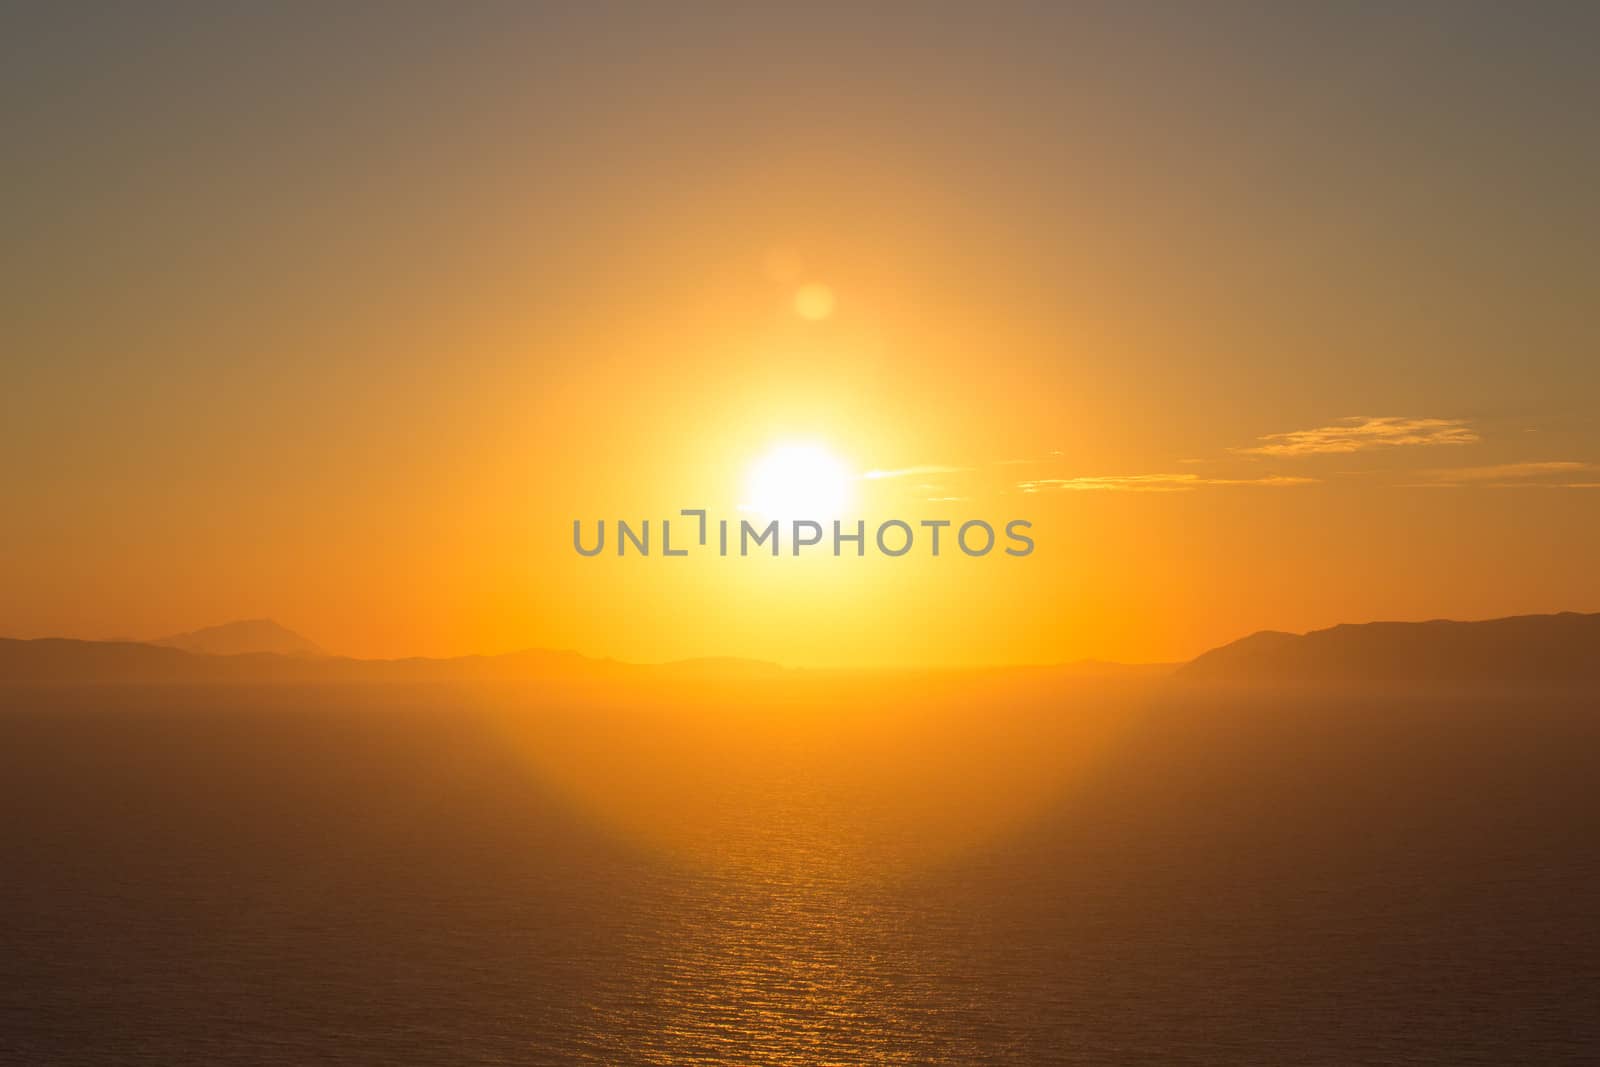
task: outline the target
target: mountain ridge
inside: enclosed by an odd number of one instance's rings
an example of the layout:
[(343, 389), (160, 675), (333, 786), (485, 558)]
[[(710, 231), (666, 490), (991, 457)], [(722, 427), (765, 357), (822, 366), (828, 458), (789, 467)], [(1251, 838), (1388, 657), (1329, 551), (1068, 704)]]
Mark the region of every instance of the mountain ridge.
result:
[(1129, 665), (1084, 661), (1046, 665), (917, 671), (898, 669), (847, 671), (802, 670), (752, 658), (700, 657), (651, 665), (588, 657), (574, 651), (526, 649), (501, 654), (366, 660), (293, 651), (198, 652), (163, 643), (82, 641), (68, 638), (0, 639), (0, 682), (178, 683), (279, 682), (418, 682), (572, 680), (734, 681), (854, 674), (1014, 674), (1069, 679), (1172, 679), (1181, 683), (1274, 684), (1600, 684), (1600, 614), (1566, 612), (1466, 622), (1440, 619), (1417, 622), (1346, 623), (1298, 635), (1265, 629), (1213, 649), (1182, 665)]
[(1178, 679), (1191, 682), (1392, 684), (1399, 683), (1464, 683), (1564, 684), (1600, 682), (1600, 614), (1565, 612), (1471, 621), (1436, 619), (1418, 622), (1384, 621), (1345, 623), (1299, 635), (1263, 630), (1202, 654), (1175, 672)]

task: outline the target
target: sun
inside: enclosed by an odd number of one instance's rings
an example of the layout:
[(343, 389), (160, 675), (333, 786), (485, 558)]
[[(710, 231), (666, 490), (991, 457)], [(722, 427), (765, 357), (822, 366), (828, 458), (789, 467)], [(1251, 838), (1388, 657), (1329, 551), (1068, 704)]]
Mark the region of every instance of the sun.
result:
[(810, 442), (787, 442), (776, 446), (754, 462), (749, 469), (746, 482), (746, 508), (769, 518), (822, 520), (837, 517), (850, 502), (853, 476), (845, 463), (822, 445)]

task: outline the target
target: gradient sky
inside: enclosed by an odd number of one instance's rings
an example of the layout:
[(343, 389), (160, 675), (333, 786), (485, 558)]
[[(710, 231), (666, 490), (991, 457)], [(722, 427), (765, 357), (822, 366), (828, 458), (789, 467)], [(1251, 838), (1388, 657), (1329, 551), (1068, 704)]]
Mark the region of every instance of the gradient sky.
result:
[[(0, 283), (0, 634), (147, 638), (235, 618), (270, 616), (339, 653), (382, 656), (559, 647), (635, 660), (734, 654), (804, 664), (1176, 660), (1259, 628), (1302, 630), (1344, 621), (1600, 609), (1600, 325), (1600, 135), (1600, 9), (1593, 4), (1273, 5), (803, 5), (575, 6), (9, 5), (0, 17), (0, 119), (6, 132)], [(1039, 549), (1025, 560), (581, 560), (570, 548), (572, 519), (656, 518), (693, 505), (735, 514), (744, 470), (775, 441), (819, 440), (856, 470), (952, 469), (861, 482), (860, 506), (871, 517), (1031, 518)], [(804, 284), (827, 285), (836, 302), (825, 319), (795, 313)]]

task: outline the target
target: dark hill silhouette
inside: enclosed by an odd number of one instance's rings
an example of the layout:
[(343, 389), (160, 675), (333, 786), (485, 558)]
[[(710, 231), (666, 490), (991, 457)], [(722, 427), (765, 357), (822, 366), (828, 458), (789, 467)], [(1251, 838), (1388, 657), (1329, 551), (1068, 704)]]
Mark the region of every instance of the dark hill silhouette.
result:
[(1172, 663), (1139, 663), (1129, 664), (1093, 659), (1084, 659), (1050, 665), (1038, 669), (1058, 676), (1080, 679), (1100, 679), (1109, 680), (1143, 678), (1151, 679), (1170, 675), (1181, 665)]
[(266, 652), (213, 655), (139, 642), (101, 642), (48, 638), (32, 640), (0, 639), (0, 683), (322, 683), (406, 683), (524, 681), (581, 682), (609, 679), (711, 680), (766, 677), (785, 670), (777, 665), (750, 660), (726, 659), (691, 660), (657, 665), (641, 665), (586, 657), (574, 652), (532, 649), (497, 655), (475, 655), (438, 659), (417, 657), (391, 660), (372, 660)]
[(325, 656), (325, 652), (309, 640), (268, 618), (236, 621), (162, 638), (148, 644), (179, 649), (188, 652), (210, 655), (233, 655), (257, 653), (273, 653), (282, 655)]
[(1552, 615), (1529, 615), (1482, 621), (1379, 622), (1341, 625), (1300, 635), (1265, 630), (1201, 655), (1178, 671), (1178, 678), (1189, 681), (1282, 684), (1442, 684), (1567, 685), (1600, 683), (1600, 614), (1564, 613)]
[(0, 682), (160, 683), (351, 682), (399, 683), (544, 679), (580, 679), (612, 676), (632, 669), (626, 665), (583, 657), (575, 653), (533, 650), (496, 656), (470, 656), (446, 659), (365, 660), (264, 652), (227, 655), (200, 654), (152, 644), (101, 642), (49, 638), (33, 640), (0, 639)]
[(869, 675), (887, 680), (1010, 677), (1038, 682), (1151, 678), (1171, 673), (1168, 665), (1130, 667), (1098, 663), (1012, 668), (915, 670), (811, 671), (789, 669), (771, 662), (727, 657), (692, 659), (656, 664), (634, 664), (586, 657), (571, 651), (527, 650), (497, 655), (379, 660), (258, 653), (208, 655), (137, 642), (100, 642), (48, 638), (32, 640), (0, 639), (0, 683), (340, 683), (404, 683), (516, 681), (565, 682), (621, 681), (660, 684), (723, 682), (756, 683), (777, 678), (821, 683), (844, 676)]
[[(1206, 653), (1175, 671), (1181, 681), (1241, 684), (1389, 685), (1393, 684), (1545, 686), (1600, 685), (1600, 615), (1565, 613), (1474, 622), (1383, 622), (1338, 626), (1302, 635), (1263, 631)], [(306, 654), (254, 651), (216, 656), (146, 643), (0, 639), (0, 683), (244, 683), (273, 682), (406, 683), (508, 681), (589, 682), (593, 681), (684, 682), (824, 678), (839, 672), (793, 671), (763, 661), (711, 658), (645, 666), (591, 658), (572, 652), (529, 650), (499, 655), (434, 659), (362, 660)], [(1045, 682), (1155, 680), (1173, 674), (1170, 666), (1090, 663), (986, 670), (845, 672), (897, 677), (1007, 676)]]
[(733, 657), (702, 657), (660, 664), (654, 667), (654, 671), (665, 676), (689, 680), (696, 679), (746, 679), (772, 677), (785, 673), (785, 668), (773, 662)]
[(0, 678), (8, 682), (136, 682), (179, 681), (193, 675), (201, 658), (179, 650), (133, 642), (97, 642), (52, 638), (33, 640), (0, 639)]

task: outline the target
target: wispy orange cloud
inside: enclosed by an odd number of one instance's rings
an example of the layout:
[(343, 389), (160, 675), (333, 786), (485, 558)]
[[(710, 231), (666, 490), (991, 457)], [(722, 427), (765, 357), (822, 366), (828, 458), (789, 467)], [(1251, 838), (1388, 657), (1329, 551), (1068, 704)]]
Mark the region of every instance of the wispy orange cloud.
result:
[(1018, 466), (1051, 461), (1060, 458), (1063, 454), (1060, 449), (1049, 450), (1045, 455), (1022, 458), (1003, 459), (994, 461), (995, 466)]
[(917, 465), (898, 469), (878, 470), (870, 470), (863, 473), (862, 479), (873, 480), (967, 472), (974, 468), (961, 466), (929, 465)]
[(1550, 488), (1600, 488), (1600, 482), (1570, 480), (1575, 476), (1600, 470), (1600, 465), (1578, 461), (1534, 461), (1472, 467), (1435, 469), (1421, 472), (1426, 481), (1413, 483), (1411, 487), (1447, 487), (1473, 486), (1485, 488), (1545, 487)]
[(1276, 476), (1248, 479), (1210, 478), (1188, 473), (1095, 476), (1043, 479), (1019, 482), (1016, 487), (1026, 493), (1049, 491), (1175, 492), (1184, 492), (1206, 487), (1223, 486), (1284, 487), (1314, 484), (1320, 479), (1304, 477)]
[(1266, 435), (1258, 439), (1263, 444), (1231, 450), (1241, 454), (1280, 456), (1351, 453), (1370, 449), (1406, 446), (1460, 445), (1476, 443), (1481, 437), (1465, 420), (1432, 418), (1389, 417), (1351, 417), (1338, 420), (1334, 424), (1311, 429)]

